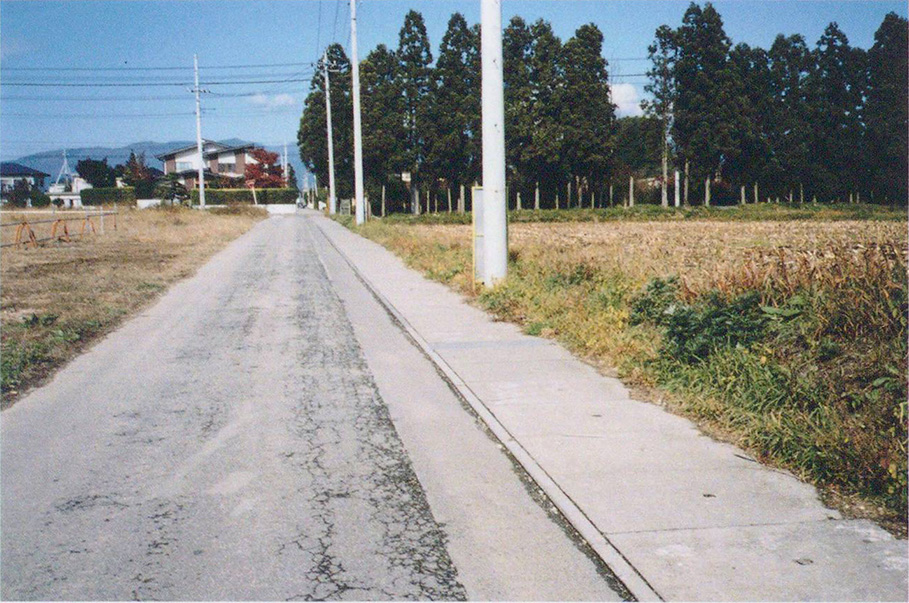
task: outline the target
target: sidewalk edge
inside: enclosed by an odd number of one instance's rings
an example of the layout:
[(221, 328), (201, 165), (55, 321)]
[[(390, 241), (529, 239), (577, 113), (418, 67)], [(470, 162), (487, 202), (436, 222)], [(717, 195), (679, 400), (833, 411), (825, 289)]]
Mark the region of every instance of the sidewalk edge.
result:
[(510, 433), (507, 429), (492, 413), (483, 402), (382, 293), (364, 276), (354, 263), (316, 220), (317, 226), (326, 239), (350, 267), (357, 277), (437, 368), (449, 384), (469, 405), (490, 430), (583, 538), (600, 558), (638, 601), (660, 601), (664, 600), (630, 562), (591, 521), (587, 516)]

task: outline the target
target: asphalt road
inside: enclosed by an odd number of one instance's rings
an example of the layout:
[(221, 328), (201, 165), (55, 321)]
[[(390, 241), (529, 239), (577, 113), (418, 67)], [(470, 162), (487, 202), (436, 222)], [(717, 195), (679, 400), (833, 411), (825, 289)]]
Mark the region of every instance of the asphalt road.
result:
[(577, 542), (501, 451), (385, 316), (303, 215), (266, 219), (202, 268), (195, 277), (175, 286), (158, 303), (63, 369), (52, 382), (2, 413), (0, 472), (0, 593), (3, 599), (207, 599), (211, 600), (547, 598), (558, 599), (616, 599), (608, 572)]

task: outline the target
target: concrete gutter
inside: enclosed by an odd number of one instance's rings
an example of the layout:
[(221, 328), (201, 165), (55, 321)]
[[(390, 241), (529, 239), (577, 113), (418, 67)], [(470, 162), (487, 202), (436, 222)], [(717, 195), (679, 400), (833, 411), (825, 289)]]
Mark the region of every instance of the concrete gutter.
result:
[(645, 579), (593, 524), (585, 514), (508, 431), (458, 375), (394, 306), (362, 273), (338, 245), (326, 235), (326, 239), (345, 261), (358, 278), (421, 350), (435, 365), (449, 385), (474, 411), (546, 495), (597, 554), (615, 574), (637, 601), (664, 601)]

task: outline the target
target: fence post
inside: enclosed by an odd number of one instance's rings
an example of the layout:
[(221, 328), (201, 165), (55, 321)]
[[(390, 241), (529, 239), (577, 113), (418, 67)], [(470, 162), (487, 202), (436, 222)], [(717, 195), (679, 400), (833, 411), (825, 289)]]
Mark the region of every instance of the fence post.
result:
[(629, 182), (629, 207), (634, 207), (634, 177), (630, 175)]
[(100, 208), (101, 209), (100, 214), (100, 231), (103, 236), (105, 230), (104, 219), (104, 210), (103, 203)]

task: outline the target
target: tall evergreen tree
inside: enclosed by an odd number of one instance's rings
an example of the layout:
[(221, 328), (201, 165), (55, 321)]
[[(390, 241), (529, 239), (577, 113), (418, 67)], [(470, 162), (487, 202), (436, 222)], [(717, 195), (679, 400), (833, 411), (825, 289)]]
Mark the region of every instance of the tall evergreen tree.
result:
[(563, 97), (571, 102), (564, 103), (561, 119), (566, 166), (575, 180), (575, 186), (579, 195), (601, 185), (605, 178), (613, 156), (615, 129), (615, 106), (611, 101), (606, 61), (602, 56), (603, 35), (595, 24), (587, 24), (581, 26), (563, 48), (564, 78)]
[(403, 99), (404, 143), (402, 162), (413, 174), (415, 184), (418, 180), (426, 155), (426, 148), (430, 125), (429, 118), (430, 99), (434, 88), (434, 83), (431, 65), (433, 60), (423, 17), (419, 12), (411, 10), (406, 14), (403, 26), (399, 34), (399, 45), (396, 54), (399, 62), (398, 69), (398, 79)]
[(656, 30), (654, 42), (648, 47), (648, 56), (652, 64), (647, 73), (649, 81), (645, 86), (645, 91), (651, 94), (651, 99), (643, 101), (641, 106), (647, 116), (659, 121), (661, 132), (661, 162), (662, 172), (661, 203), (664, 207), (668, 207), (668, 173), (671, 133), (673, 122), (673, 114), (677, 91), (675, 72), (678, 53), (678, 47), (675, 33), (669, 26), (663, 25)]
[(403, 159), (403, 98), (397, 75), (398, 65), (397, 57), (383, 43), (368, 54), (361, 67), (364, 172), (368, 186), (376, 189), (395, 181), (393, 176), (408, 168)]
[(721, 17), (709, 2), (702, 8), (693, 2), (684, 14), (682, 26), (677, 30), (678, 56), (676, 67), (677, 92), (673, 130), (673, 138), (683, 159), (691, 163), (691, 172), (699, 181), (706, 177), (721, 176), (726, 158), (736, 150), (732, 135), (735, 119), (735, 86), (728, 62), (731, 43), (724, 30)]
[(532, 40), (528, 58), (529, 72), (529, 115), (532, 126), (529, 144), (521, 150), (520, 162), (527, 166), (527, 179), (540, 183), (551, 205), (562, 183), (566, 182), (564, 170), (564, 153), (565, 139), (562, 117), (566, 100), (564, 93), (564, 69), (561, 40), (555, 35), (550, 24), (541, 19), (534, 23), (530, 29)]
[[(353, 195), (353, 184), (352, 103), (350, 95), (350, 62), (340, 44), (333, 44), (327, 48), (328, 65), (330, 72), (333, 142), (337, 193), (339, 197)], [(327, 187), (329, 182), (325, 96), (324, 78), (322, 76), (323, 58), (317, 64), (318, 75), (312, 78), (310, 94), (306, 98), (298, 132), (298, 144), (301, 160), (308, 169), (317, 176), (320, 186)]]
[(506, 160), (509, 180), (519, 189), (535, 186), (523, 157), (523, 150), (531, 144), (532, 140), (533, 123), (530, 109), (532, 101), (530, 84), (531, 80), (529, 60), (532, 44), (532, 35), (530, 29), (521, 17), (515, 15), (503, 31), (503, 71), (505, 114)]
[(770, 193), (785, 194), (786, 190), (804, 186), (811, 182), (810, 170), (812, 137), (806, 83), (813, 61), (813, 56), (801, 35), (786, 36), (778, 35), (768, 53), (770, 64), (769, 89), (773, 100), (772, 107), (767, 116), (767, 137), (771, 154), (765, 174), (766, 187)]
[(863, 125), (861, 119), (865, 75), (863, 54), (850, 46), (847, 37), (835, 22), (829, 25), (819, 40), (814, 55), (814, 65), (807, 84), (809, 97), (809, 117), (814, 136), (812, 143), (812, 163), (813, 189), (822, 197), (844, 200), (855, 190), (861, 175)]
[(731, 99), (738, 117), (733, 123), (731, 133), (733, 145), (725, 161), (725, 175), (733, 184), (744, 185), (759, 181), (767, 169), (771, 154), (767, 133), (769, 128), (768, 118), (773, 108), (770, 83), (771, 75), (768, 54), (761, 48), (752, 48), (746, 44), (739, 44), (730, 51), (729, 63), (732, 79), (734, 95)]
[(655, 117), (645, 116), (626, 116), (616, 120), (615, 154), (613, 174), (621, 182), (627, 182), (628, 176), (633, 175), (648, 177), (657, 175), (661, 170), (662, 142), (663, 134), (661, 121)]
[(461, 14), (456, 12), (449, 21), (447, 30), (442, 40), (439, 55), (434, 72), (435, 86), (432, 102), (431, 126), (432, 136), (428, 143), (427, 163), (432, 174), (445, 180), (448, 186), (466, 185), (479, 176), (472, 170), (479, 163), (473, 159), (479, 152), (480, 132), (475, 129), (475, 118), (480, 112), (480, 88), (479, 73), (474, 71), (475, 57), (479, 52), (479, 42)]
[(875, 42), (868, 53), (869, 75), (865, 116), (869, 144), (866, 146), (872, 175), (870, 185), (877, 198), (887, 197), (892, 202), (907, 203), (907, 177), (909, 173), (909, 163), (907, 159), (909, 123), (907, 92), (909, 88), (907, 77), (909, 73), (909, 39), (909, 21), (893, 13), (888, 13), (875, 35)]

